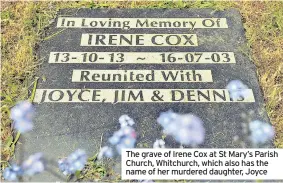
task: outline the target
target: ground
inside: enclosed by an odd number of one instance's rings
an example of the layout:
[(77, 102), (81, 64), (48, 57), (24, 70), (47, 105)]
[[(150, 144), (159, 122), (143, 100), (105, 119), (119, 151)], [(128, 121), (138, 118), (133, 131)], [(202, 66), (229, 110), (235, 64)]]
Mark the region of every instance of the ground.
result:
[(235, 8), (239, 10), (242, 15), (248, 43), (242, 50), (253, 61), (257, 68), (258, 77), (265, 101), (267, 111), (271, 122), (274, 126), (276, 131), (275, 144), (277, 148), (283, 148), (283, 53), (283, 2), (237, 2), (233, 1), (225, 2), (204, 2), (200, 1), (188, 2), (117, 2), (89, 2), (80, 1), (76, 2), (2, 2), (1, 13), (1, 79), (1, 158), (1, 169), (7, 166), (8, 160), (13, 159), (15, 146), (20, 134), (15, 134), (11, 128), (11, 121), (9, 117), (10, 108), (14, 106), (19, 101), (33, 97), (32, 92), (28, 94), (28, 89), (32, 90), (36, 82), (36, 78), (34, 74), (40, 66), (41, 62), (37, 57), (36, 52), (37, 45), (42, 39), (46, 39), (44, 35), (44, 29), (54, 18), (58, 9), (63, 8), (212, 8), (218, 10), (223, 10), (227, 8)]

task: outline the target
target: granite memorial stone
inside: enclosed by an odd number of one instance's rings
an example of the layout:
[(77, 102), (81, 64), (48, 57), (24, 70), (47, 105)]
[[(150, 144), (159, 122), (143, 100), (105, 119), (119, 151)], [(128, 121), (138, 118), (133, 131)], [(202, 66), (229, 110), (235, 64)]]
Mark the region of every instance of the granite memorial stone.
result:
[[(37, 152), (43, 152), (48, 156), (54, 158), (64, 157), (78, 148), (84, 149), (91, 155), (105, 145), (110, 135), (119, 128), (118, 120), (121, 115), (127, 114), (134, 119), (138, 136), (137, 146), (142, 147), (145, 143), (151, 148), (154, 141), (162, 136), (162, 128), (156, 121), (161, 112), (172, 110), (178, 113), (193, 113), (203, 120), (206, 132), (205, 143), (199, 147), (212, 148), (234, 148), (242, 146), (233, 140), (242, 133), (243, 114), (263, 120), (268, 121), (256, 73), (256, 69), (251, 60), (242, 51), (246, 44), (245, 34), (240, 15), (236, 10), (217, 11), (209, 9), (189, 9), (185, 10), (155, 9), (65, 9), (60, 11), (54, 23), (48, 28), (45, 40), (40, 43), (38, 51), (40, 58), (44, 61), (38, 74), (40, 78), (34, 101), (36, 108), (35, 126), (33, 131), (24, 138), (26, 155)], [(225, 88), (230, 80), (240, 80), (248, 86), (247, 96), (238, 100), (233, 100)], [(178, 147), (181, 145), (166, 137), (165, 141), (169, 147)], [(45, 180), (51, 181), (57, 179), (46, 173)]]

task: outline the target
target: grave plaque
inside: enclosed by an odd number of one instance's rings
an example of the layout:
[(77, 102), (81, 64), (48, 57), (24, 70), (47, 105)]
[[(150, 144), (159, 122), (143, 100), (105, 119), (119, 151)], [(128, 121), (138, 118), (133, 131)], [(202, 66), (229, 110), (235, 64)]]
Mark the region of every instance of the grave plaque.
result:
[[(38, 74), (40, 78), (34, 101), (36, 105), (35, 129), (25, 138), (26, 155), (37, 152), (44, 152), (47, 156), (55, 158), (66, 156), (78, 148), (84, 149), (90, 154), (99, 151), (100, 146), (104, 146), (109, 136), (119, 128), (118, 120), (121, 115), (127, 114), (135, 120), (138, 134), (138, 144), (147, 144), (151, 148), (154, 141), (162, 136), (162, 128), (156, 121), (160, 113), (170, 110), (180, 113), (194, 113), (203, 120), (206, 132), (205, 143), (199, 147), (214, 148), (234, 148), (242, 146), (233, 140), (235, 136), (241, 135), (242, 128), (243, 114), (247, 114), (262, 120), (268, 121), (259, 85), (257, 80), (256, 69), (243, 50), (246, 44), (245, 36), (240, 14), (236, 10), (218, 11), (207, 9), (174, 10), (122, 9), (79, 9), (72, 10), (66, 9), (60, 11), (55, 21), (49, 28), (45, 39), (39, 46), (39, 58), (44, 61)], [(235, 79), (243, 81), (248, 87), (246, 97), (239, 100), (233, 100), (225, 88), (230, 81)], [(166, 142), (169, 147), (180, 147), (178, 143), (169, 138)], [(57, 179), (44, 174), (48, 181)]]

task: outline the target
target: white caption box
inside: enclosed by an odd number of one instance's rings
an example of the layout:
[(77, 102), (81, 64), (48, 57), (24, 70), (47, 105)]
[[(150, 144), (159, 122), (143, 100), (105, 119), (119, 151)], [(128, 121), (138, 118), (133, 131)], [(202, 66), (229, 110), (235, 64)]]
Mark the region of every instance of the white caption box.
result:
[(122, 179), (125, 180), (129, 179), (140, 180), (178, 180), (182, 179), (199, 180), (261, 180), (259, 179), (268, 180), (283, 180), (283, 176), (281, 168), (283, 160), (283, 149), (123, 149), (122, 154)]

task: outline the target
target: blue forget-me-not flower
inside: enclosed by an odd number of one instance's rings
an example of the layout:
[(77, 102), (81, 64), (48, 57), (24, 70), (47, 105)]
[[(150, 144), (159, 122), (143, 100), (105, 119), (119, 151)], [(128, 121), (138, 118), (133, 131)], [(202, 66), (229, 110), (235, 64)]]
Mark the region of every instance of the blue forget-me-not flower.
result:
[(273, 139), (274, 135), (275, 135), (274, 128), (268, 123), (257, 120), (255, 120), (249, 123), (250, 137), (251, 142), (256, 145), (261, 144), (263, 144)]
[(59, 168), (63, 173), (63, 174), (67, 175), (69, 174), (73, 174), (77, 171), (79, 171), (83, 169), (87, 161), (87, 156), (85, 152), (85, 151), (78, 149), (67, 157), (67, 158), (59, 160), (58, 163), (59, 164)]
[(102, 159), (103, 157), (112, 158), (113, 156), (113, 152), (112, 148), (108, 147), (109, 146), (105, 146), (101, 148), (99, 153), (97, 157), (98, 159)]
[(189, 145), (194, 146), (203, 143), (205, 136), (205, 129), (204, 129), (202, 120), (196, 116), (192, 114), (177, 114), (170, 110), (170, 111), (165, 112), (161, 113), (161, 114), (157, 120), (158, 123), (163, 127), (164, 131), (165, 134), (173, 136), (176, 141), (184, 145)]
[(22, 101), (12, 108), (11, 111), (10, 117), (14, 122), (14, 128), (20, 132), (20, 133), (24, 133), (29, 131), (32, 130), (33, 127), (32, 118), (34, 114), (34, 108), (32, 104), (28, 101)]
[(239, 100), (241, 100), (247, 97), (248, 96), (248, 92), (247, 91), (248, 87), (244, 84), (243, 83), (242, 81), (238, 80), (233, 80), (231, 81), (230, 81), (226, 87), (226, 88), (229, 92), (230, 98), (231, 98), (236, 101)]
[(154, 142), (153, 147), (154, 148), (156, 149), (161, 148), (165, 148), (165, 144), (164, 140), (160, 139), (158, 139)]
[(23, 173), (23, 172), (22, 168), (20, 166), (13, 164), (14, 165), (10, 165), (12, 166), (10, 167), (5, 168), (4, 173), (3, 171), (3, 176), (5, 180), (12, 181), (17, 181), (20, 175), (21, 177)]
[(36, 153), (36, 154), (29, 156), (29, 158), (23, 162), (22, 167), (23, 171), (24, 169), (24, 174), (27, 175), (32, 176), (36, 174), (41, 173), (45, 168), (43, 158), (43, 154), (41, 153)]

